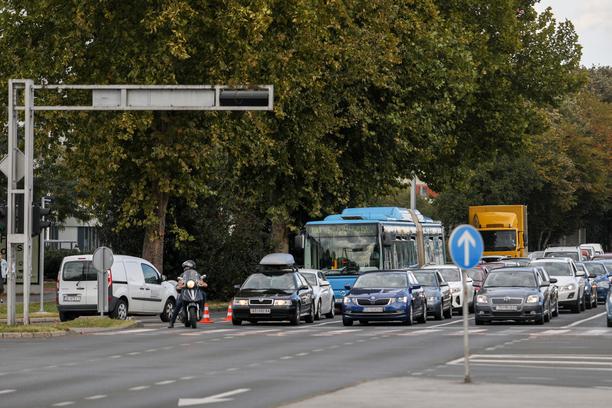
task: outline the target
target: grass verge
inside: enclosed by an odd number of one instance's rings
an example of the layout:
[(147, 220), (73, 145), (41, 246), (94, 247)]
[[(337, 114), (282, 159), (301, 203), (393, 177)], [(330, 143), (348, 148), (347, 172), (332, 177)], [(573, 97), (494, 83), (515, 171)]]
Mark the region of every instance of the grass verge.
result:
[[(34, 303), (30, 303), (30, 317), (50, 317), (46, 314), (42, 314), (38, 313), (40, 306), (39, 301)], [(57, 308), (55, 301), (49, 301), (43, 303), (43, 309), (45, 313), (49, 313), (56, 314), (58, 313)], [(0, 319), (6, 319), (7, 315), (7, 304), (0, 304)], [(18, 318), (23, 316), (23, 304), (19, 302), (16, 306), (16, 311)]]
[(63, 331), (67, 331), (72, 328), (115, 328), (119, 329), (132, 326), (134, 322), (130, 320), (123, 321), (112, 319), (108, 317), (90, 316), (92, 317), (81, 317), (72, 321), (60, 323), (35, 323), (25, 326), (20, 324), (18, 325), (9, 326), (5, 324), (0, 324), (0, 333), (13, 333), (17, 332), (22, 333), (52, 332)]

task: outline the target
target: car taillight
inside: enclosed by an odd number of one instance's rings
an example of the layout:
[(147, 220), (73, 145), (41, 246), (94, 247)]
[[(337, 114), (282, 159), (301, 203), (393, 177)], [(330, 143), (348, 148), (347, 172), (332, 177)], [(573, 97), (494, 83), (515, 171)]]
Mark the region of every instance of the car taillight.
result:
[(112, 273), (110, 269), (106, 272), (108, 272), (107, 279), (108, 283), (108, 287), (110, 287), (112, 284)]

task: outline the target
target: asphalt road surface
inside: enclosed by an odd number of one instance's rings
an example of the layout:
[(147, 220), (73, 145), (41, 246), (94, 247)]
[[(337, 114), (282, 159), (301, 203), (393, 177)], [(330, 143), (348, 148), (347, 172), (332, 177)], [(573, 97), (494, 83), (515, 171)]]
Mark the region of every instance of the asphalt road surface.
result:
[[(343, 327), (339, 317), (293, 327), (285, 324), (246, 324), (237, 328), (221, 319), (225, 316), (214, 315), (215, 323), (190, 329), (178, 325), (172, 330), (155, 318), (143, 318), (144, 327), (120, 331), (39, 339), (0, 340), (0, 407), (145, 407), (209, 406), (216, 407), (275, 407), (335, 390), (364, 381), (383, 378), (409, 376), (461, 381), (463, 377), (463, 333), (460, 315), (451, 320), (431, 321), (409, 327), (392, 324), (374, 324)], [(532, 384), (581, 387), (587, 394), (590, 388), (612, 389), (612, 330), (605, 326), (605, 309), (601, 306), (579, 314), (565, 313), (542, 326), (527, 324), (496, 324), (475, 327), (470, 314), (470, 337), (472, 380), (477, 383)]]

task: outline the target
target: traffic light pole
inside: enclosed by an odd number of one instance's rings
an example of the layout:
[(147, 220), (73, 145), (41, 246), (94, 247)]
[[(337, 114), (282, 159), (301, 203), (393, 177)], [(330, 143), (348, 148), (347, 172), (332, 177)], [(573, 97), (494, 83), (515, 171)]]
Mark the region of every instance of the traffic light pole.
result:
[[(31, 276), (32, 272), (32, 219), (33, 181), (34, 111), (151, 111), (155, 110), (176, 111), (216, 110), (235, 111), (272, 111), (273, 105), (274, 89), (272, 85), (262, 85), (250, 87), (237, 87), (201, 85), (35, 85), (31, 79), (10, 79), (8, 85), (9, 98), (8, 115), (8, 155), (0, 164), (8, 179), (7, 222), (7, 260), (8, 264), (7, 285), (7, 324), (12, 325), (16, 324), (16, 288), (17, 270), (16, 249), (20, 244), (23, 248), (23, 324), (30, 324), (29, 309)], [(66, 92), (70, 90), (91, 91), (91, 104), (75, 106), (34, 106), (34, 90), (53, 90), (57, 92)], [(25, 151), (22, 155), (19, 149), (19, 114), (23, 111), (23, 136)], [(17, 218), (17, 202), (23, 202), (23, 217)], [(44, 295), (44, 277), (41, 271), (41, 311)], [(44, 253), (44, 239), (41, 238), (40, 251)], [(24, 179), (23, 188), (17, 187), (22, 178)], [(40, 268), (44, 265), (44, 255), (42, 255)]]
[[(45, 234), (48, 230), (46, 227), (39, 235), (39, 274), (40, 296), (40, 305), (39, 312), (42, 313), (44, 312), (44, 270), (45, 248)], [(45, 208), (46, 201), (46, 197), (43, 196), (41, 199), (41, 208)]]

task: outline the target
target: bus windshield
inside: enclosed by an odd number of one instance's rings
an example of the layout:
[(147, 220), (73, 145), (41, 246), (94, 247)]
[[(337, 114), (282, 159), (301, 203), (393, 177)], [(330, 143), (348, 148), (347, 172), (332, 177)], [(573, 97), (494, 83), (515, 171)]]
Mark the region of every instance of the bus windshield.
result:
[(307, 225), (307, 237), (305, 251), (305, 268), (324, 269), (327, 275), (354, 274), (364, 270), (379, 269), (380, 251), (378, 243), (378, 229), (376, 224), (332, 224), (328, 225)]
[(516, 250), (516, 230), (494, 230), (490, 231), (484, 230), (480, 230), (481, 235), (483, 239), (484, 245), (484, 251), (507, 251)]

